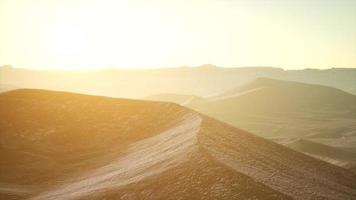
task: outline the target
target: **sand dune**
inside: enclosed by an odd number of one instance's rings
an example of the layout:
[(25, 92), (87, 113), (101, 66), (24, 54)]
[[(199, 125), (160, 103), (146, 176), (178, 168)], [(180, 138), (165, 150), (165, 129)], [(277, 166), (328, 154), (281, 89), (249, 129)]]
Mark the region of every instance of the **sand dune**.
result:
[(301, 150), (305, 153), (315, 156), (319, 158), (327, 161), (336, 165), (347, 167), (350, 167), (356, 164), (356, 150), (353, 148), (337, 147), (329, 145), (326, 145), (321, 143), (317, 140), (312, 141), (307, 139), (300, 139), (287, 144), (285, 145), (293, 149)]
[(17, 198), (21, 199), (22, 197), (30, 195), (32, 192), (33, 188), (30, 186), (15, 185), (6, 183), (0, 183), (0, 199), (17, 199)]
[(37, 200), (46, 199), (77, 199), (84, 196), (88, 196), (99, 193), (103, 193), (108, 190), (116, 189), (145, 179), (145, 178), (159, 174), (184, 162), (189, 153), (194, 150), (197, 141), (196, 134), (199, 130), (201, 119), (197, 116), (188, 116), (185, 120), (174, 127), (159, 134), (132, 144), (129, 146), (124, 155), (104, 166), (89, 172), (82, 176), (75, 178), (78, 179), (48, 193), (42, 194), (31, 199)]
[[(356, 175), (346, 170), (318, 160), (253, 135), (183, 107), (171, 103), (128, 100), (37, 90), (17, 90), (0, 94), (0, 104), (1, 130), (0, 148), (2, 156), (0, 182), (9, 185), (31, 186), (29, 193), (19, 195), (16, 191), (12, 192), (14, 200), (28, 198), (33, 200), (52, 199), (352, 199), (356, 198)], [(12, 191), (8, 190), (0, 194), (7, 195)]]
[(177, 104), (184, 105), (192, 103), (192, 101), (199, 101), (203, 99), (197, 96), (191, 95), (184, 95), (176, 94), (164, 93), (166, 94), (162, 94), (152, 95), (145, 98), (145, 99), (149, 100), (158, 101), (172, 102)]
[[(346, 151), (340, 149), (350, 148), (355, 147), (356, 113), (356, 96), (334, 88), (323, 86), (289, 81), (275, 80), (267, 78), (259, 78), (252, 82), (243, 86), (235, 88), (214, 96), (206, 98), (195, 97), (196, 101), (184, 105), (198, 111), (235, 126), (285, 145), (291, 141), (308, 141), (308, 145), (296, 145), (288, 144), (289, 147), (343, 167), (352, 167), (356, 156), (356, 150)], [(180, 95), (171, 95), (170, 98), (162, 98), (161, 100), (178, 99)], [(159, 101), (160, 95), (156, 95), (154, 99)], [(320, 146), (328, 146), (326, 151)], [(185, 94), (184, 98), (189, 98)], [(332, 153), (334, 149), (336, 153)]]

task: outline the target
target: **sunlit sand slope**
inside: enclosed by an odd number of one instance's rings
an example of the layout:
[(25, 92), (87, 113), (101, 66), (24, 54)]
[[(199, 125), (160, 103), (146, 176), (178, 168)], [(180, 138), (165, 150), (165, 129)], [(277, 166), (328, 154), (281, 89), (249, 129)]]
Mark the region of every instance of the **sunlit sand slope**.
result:
[(119, 99), (37, 90), (16, 90), (0, 94), (1, 139), (0, 192), (2, 198), (41, 200), (61, 199), (65, 200), (76, 199), (293, 199), (356, 199), (356, 175), (343, 169), (315, 159), (260, 138), (175, 104)]

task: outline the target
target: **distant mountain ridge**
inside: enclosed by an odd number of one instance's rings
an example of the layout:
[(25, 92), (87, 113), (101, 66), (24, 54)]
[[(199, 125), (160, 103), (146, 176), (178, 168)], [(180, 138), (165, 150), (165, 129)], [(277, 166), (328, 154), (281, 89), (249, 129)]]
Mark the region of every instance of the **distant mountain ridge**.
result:
[(348, 92), (356, 94), (356, 69), (352, 68), (336, 68), (321, 70), (315, 69), (293, 70), (284, 70), (280, 68), (266, 67), (223, 68), (211, 65), (205, 65), (198, 67), (187, 67), (138, 70), (130, 70), (110, 69), (87, 71), (59, 71), (37, 70), (10, 68), (0, 67), (0, 84), (8, 84), (28, 88), (37, 88), (66, 91), (115, 97), (136, 98), (140, 98), (161, 93), (186, 94), (201, 96), (209, 96), (218, 94), (222, 92), (248, 83), (260, 77), (263, 77), (317, 84), (334, 87)]

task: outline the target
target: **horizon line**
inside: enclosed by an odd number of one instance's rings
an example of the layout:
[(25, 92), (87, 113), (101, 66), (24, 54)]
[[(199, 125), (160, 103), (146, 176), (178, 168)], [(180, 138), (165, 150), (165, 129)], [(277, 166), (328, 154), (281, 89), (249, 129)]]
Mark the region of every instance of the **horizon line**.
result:
[(136, 71), (153, 70), (157, 70), (185, 68), (192, 68), (190, 69), (199, 68), (212, 68), (229, 69), (233, 69), (256, 68), (263, 68), (280, 69), (286, 71), (309, 70), (320, 70), (343, 69), (356, 69), (356, 65), (355, 67), (336, 67), (322, 68), (315, 67), (293, 68), (288, 68), (277, 66), (279, 67), (273, 66), (267, 66), (259, 65), (261, 66), (256, 65), (255, 67), (254, 65), (248, 66), (250, 65), (242, 66), (222, 66), (212, 64), (192, 65), (185, 65), (165, 67), (133, 67), (133, 68), (113, 66), (109, 67), (92, 67), (83, 69), (83, 68), (64, 69), (58, 68), (53, 68), (31, 67), (21, 67), (15, 66), (11, 64), (2, 64), (4, 65), (0, 65), (0, 69), (6, 68), (11, 69), (17, 69), (37, 71), (61, 71), (65, 72), (76, 71), (94, 71), (115, 70)]

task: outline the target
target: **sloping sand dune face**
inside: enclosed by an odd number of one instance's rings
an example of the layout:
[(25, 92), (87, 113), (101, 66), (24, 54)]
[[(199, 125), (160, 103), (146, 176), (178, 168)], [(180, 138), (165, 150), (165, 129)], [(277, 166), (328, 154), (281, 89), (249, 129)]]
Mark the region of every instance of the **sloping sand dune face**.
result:
[(89, 172), (73, 181), (62, 185), (49, 191), (32, 198), (33, 200), (58, 199), (116, 199), (120, 198), (127, 199), (179, 199), (183, 198), (188, 199), (216, 198), (221, 199), (240, 199), (257, 197), (267, 199), (287, 199), (288, 197), (278, 193), (267, 187), (216, 162), (200, 148), (197, 138), (202, 118), (197, 114), (192, 114), (185, 116), (185, 120), (173, 127), (159, 134), (147, 139), (142, 140), (129, 146), (126, 153), (121, 157), (109, 164)]
[(117, 199), (292, 199), (354, 199), (356, 195), (356, 178), (354, 174), (342, 169), (306, 156), (232, 127), (175, 104), (115, 99), (82, 95), (34, 90), (18, 90), (0, 95), (0, 117), (5, 120), (1, 121), (1, 157), (2, 155), (0, 181), (6, 190), (0, 190), (0, 195), (19, 199), (28, 198), (32, 200)]
[[(205, 119), (202, 124), (199, 140), (212, 157), (221, 163), (260, 182), (269, 186), (273, 189), (296, 199), (354, 199), (356, 196), (356, 175), (346, 170), (324, 162), (309, 157), (297, 152), (255, 136), (241, 130), (236, 129), (210, 119)], [(218, 134), (212, 130), (219, 130)]]
[(0, 167), (1, 173), (0, 182), (9, 183), (13, 185), (25, 185), (38, 186), (39, 191), (45, 187), (56, 184), (80, 174), (84, 171), (98, 168), (124, 155), (131, 144), (158, 134), (179, 124), (189, 112), (173, 104), (165, 103), (148, 103), (141, 101), (115, 99), (65, 93), (34, 90), (18, 90), (1, 94), (0, 99), (0, 145)]
[(141, 140), (130, 145), (124, 153), (118, 159), (113, 161), (106, 165), (90, 171), (71, 182), (65, 184), (49, 192), (33, 198), (34, 200), (57, 199), (77, 199), (84, 196), (97, 195), (113, 189), (117, 189), (133, 183), (141, 181), (149, 177), (157, 175), (184, 162), (197, 147), (197, 141), (196, 134), (199, 130), (201, 118), (197, 115), (185, 116), (185, 120), (177, 124), (170, 129), (146, 139)]

